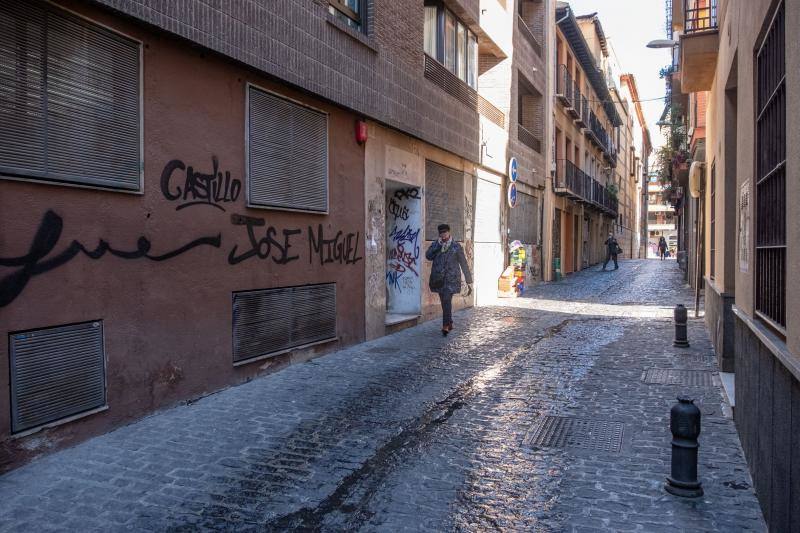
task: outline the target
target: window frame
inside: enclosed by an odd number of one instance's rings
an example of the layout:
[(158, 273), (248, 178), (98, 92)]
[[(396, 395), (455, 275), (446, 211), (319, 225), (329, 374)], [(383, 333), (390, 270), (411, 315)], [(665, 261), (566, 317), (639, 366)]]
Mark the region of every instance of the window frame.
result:
[(716, 270), (716, 161), (712, 161), (710, 172), (710, 194), (709, 217), (710, 221), (709, 226), (709, 276), (711, 280), (715, 280)]
[[(293, 212), (320, 215), (330, 215), (331, 177), (330, 159), (331, 151), (330, 118), (329, 112), (252, 82), (248, 81), (245, 85), (244, 119), (244, 144), (245, 151), (244, 170), (246, 207), (254, 209)], [(326, 189), (325, 210), (319, 210), (276, 206), (253, 203), (250, 196), (250, 107), (250, 92), (251, 88), (322, 114), (326, 116)]]
[[(423, 49), (426, 54), (439, 63), (449, 72), (473, 90), (477, 91), (479, 64), (479, 42), (477, 34), (452, 11), (446, 7), (442, 2), (430, 1), (424, 3), (424, 8), (436, 8), (436, 21), (434, 26), (436, 33), (434, 40), (435, 52), (432, 56), (425, 48), (427, 39), (423, 32)], [(452, 69), (448, 65), (448, 47), (447, 31), (448, 17), (452, 17), (454, 25), (451, 43), (454, 55)], [(459, 49), (458, 42), (459, 28), (464, 28), (464, 43), (463, 50)], [(470, 61), (474, 61), (474, 86), (470, 81)], [(463, 56), (464, 64), (464, 77), (459, 76), (459, 66)], [(475, 43), (473, 55), (470, 52), (470, 41)]]
[(0, 166), (0, 180), (24, 182), (34, 184), (73, 188), (143, 196), (145, 192), (145, 174), (144, 111), (144, 41), (125, 32), (75, 11), (69, 8), (55, 5), (48, 2), (40, 2), (39, 7), (45, 12), (54, 14), (83, 25), (90, 26), (108, 33), (113, 36), (127, 40), (136, 45), (137, 50), (138, 114), (138, 139), (139, 161), (138, 182), (136, 188), (124, 188), (79, 181), (68, 181), (47, 177), (36, 171), (17, 170), (13, 172), (7, 172)]
[[(785, 340), (788, 323), (787, 319), (788, 305), (787, 297), (788, 251), (791, 243), (788, 232), (789, 218), (787, 208), (789, 203), (786, 188), (789, 176), (787, 172), (788, 154), (788, 120), (791, 115), (787, 99), (789, 66), (787, 62), (788, 41), (784, 39), (786, 35), (786, 1), (780, 0), (776, 4), (763, 25), (762, 35), (753, 52), (753, 73), (754, 91), (753, 124), (755, 156), (753, 164), (754, 176), (753, 190), (752, 255), (754, 266), (752, 279), (753, 297), (753, 313), (755, 318)], [(783, 175), (783, 236), (783, 244), (761, 243), (761, 224), (759, 220), (762, 214), (762, 191), (764, 184), (774, 179), (781, 171)], [(758, 281), (765, 277), (774, 278), (775, 272), (761, 266), (760, 259), (764, 252), (783, 248), (782, 277), (782, 290), (778, 304), (779, 318), (783, 318), (783, 324), (775, 317), (762, 310), (761, 306), (767, 303), (773, 306), (775, 302), (764, 302), (762, 292), (767, 283)], [(762, 78), (761, 55), (773, 34), (778, 16), (782, 16), (782, 30), (784, 38), (783, 49), (777, 49), (783, 56), (783, 74), (774, 87), (764, 86), (768, 80)], [(776, 163), (773, 168), (764, 168), (763, 153), (775, 152), (777, 144), (774, 138), (774, 133), (762, 135), (762, 119), (767, 120), (766, 113), (775, 102), (781, 92), (784, 98), (783, 117), (783, 160)], [(769, 142), (770, 151), (763, 148), (765, 137)], [(773, 204), (767, 203), (770, 210), (778, 207)], [(775, 61), (765, 66), (774, 68)], [(767, 271), (771, 276), (764, 276), (763, 269)], [(762, 89), (766, 89), (767, 93), (762, 93)]]
[(357, 0), (359, 8), (359, 12), (354, 11), (351, 7), (347, 5), (346, 0), (328, 0), (329, 8), (331, 8), (337, 13), (330, 13), (336, 17), (338, 13), (346, 18), (351, 22), (342, 21), (354, 30), (368, 35), (368, 30), (367, 25), (369, 4), (368, 0)]

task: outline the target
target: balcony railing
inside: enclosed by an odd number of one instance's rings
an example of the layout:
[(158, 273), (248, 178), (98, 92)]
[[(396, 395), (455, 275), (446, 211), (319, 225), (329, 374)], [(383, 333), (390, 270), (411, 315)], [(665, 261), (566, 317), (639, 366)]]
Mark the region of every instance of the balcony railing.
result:
[(718, 29), (717, 12), (717, 0), (684, 0), (685, 30), (686, 35), (699, 32), (714, 30)]
[(580, 113), (576, 121), (576, 125), (581, 128), (588, 127), (589, 123), (589, 116), (590, 108), (589, 110), (588, 102), (585, 96), (580, 96)]
[(533, 49), (536, 54), (540, 57), (542, 57), (542, 47), (538, 40), (532, 31), (522, 17), (518, 16), (518, 26), (520, 33), (529, 43)]
[(521, 124), (518, 124), (518, 139), (524, 144), (539, 153), (541, 153), (541, 140), (539, 139), (530, 131)]
[(558, 73), (556, 87), (556, 95), (562, 104), (567, 108), (574, 107), (574, 83), (570, 73), (565, 65), (561, 64), (558, 68)]
[(578, 83), (574, 81), (573, 88), (573, 93), (572, 106), (567, 108), (567, 112), (574, 118), (576, 119), (580, 117), (581, 95)]
[(574, 200), (587, 204), (589, 206), (616, 218), (618, 211), (618, 201), (605, 186), (581, 170), (569, 160), (558, 159), (556, 170), (556, 179), (554, 183), (554, 190), (557, 195), (570, 197)]
[(588, 119), (585, 119), (587, 124), (585, 132), (594, 143), (602, 150), (605, 157), (612, 167), (616, 167), (617, 161), (617, 149), (613, 141), (613, 137), (607, 131), (600, 119), (598, 119), (594, 112), (590, 111), (588, 114)]

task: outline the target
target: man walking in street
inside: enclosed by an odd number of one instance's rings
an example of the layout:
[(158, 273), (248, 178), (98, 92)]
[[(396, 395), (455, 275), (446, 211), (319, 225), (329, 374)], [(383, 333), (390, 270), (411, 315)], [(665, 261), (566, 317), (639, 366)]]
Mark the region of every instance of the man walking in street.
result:
[(433, 262), (429, 283), (430, 290), (439, 294), (442, 310), (442, 333), (445, 337), (453, 329), (452, 312), (452, 299), (453, 295), (461, 292), (461, 277), (462, 271), (471, 295), (473, 281), (463, 249), (460, 244), (451, 237), (449, 224), (438, 225), (439, 239), (430, 246), (426, 253), (426, 258)]
[(605, 261), (602, 270), (605, 271), (607, 265), (611, 259), (613, 259), (614, 265), (614, 270), (618, 270), (618, 255), (620, 251), (619, 245), (613, 233), (609, 233), (608, 239), (604, 242), (607, 247), (607, 253)]
[(659, 240), (658, 247), (660, 259), (663, 261), (668, 251), (668, 248), (666, 240), (662, 235)]

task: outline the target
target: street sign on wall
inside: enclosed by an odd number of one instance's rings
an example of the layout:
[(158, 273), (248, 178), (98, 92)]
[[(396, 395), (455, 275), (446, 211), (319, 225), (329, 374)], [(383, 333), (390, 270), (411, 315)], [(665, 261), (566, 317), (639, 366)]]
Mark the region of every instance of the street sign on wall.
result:
[(508, 205), (512, 208), (516, 207), (517, 199), (517, 188), (515, 183), (511, 182), (509, 185), (507, 195)]
[(516, 182), (518, 178), (518, 164), (516, 158), (510, 157), (508, 165), (508, 174), (511, 182)]

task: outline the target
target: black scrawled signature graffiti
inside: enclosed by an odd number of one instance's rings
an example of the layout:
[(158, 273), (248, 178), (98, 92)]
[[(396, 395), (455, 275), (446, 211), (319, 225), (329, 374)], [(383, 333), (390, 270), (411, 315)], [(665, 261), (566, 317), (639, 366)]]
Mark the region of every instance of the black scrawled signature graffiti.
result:
[(48, 259), (45, 259), (55, 248), (60, 240), (63, 228), (63, 218), (49, 209), (44, 215), (34, 237), (28, 253), (22, 256), (7, 258), (0, 257), (0, 266), (17, 268), (17, 270), (0, 279), (0, 307), (6, 306), (18, 296), (33, 277), (53, 270), (67, 263), (81, 253), (94, 260), (99, 259), (107, 253), (126, 260), (131, 260), (144, 258), (153, 261), (164, 261), (178, 256), (200, 246), (210, 246), (218, 249), (221, 244), (221, 234), (197, 238), (178, 248), (162, 254), (151, 254), (151, 241), (143, 236), (139, 237), (135, 250), (123, 250), (115, 248), (105, 240), (100, 239), (95, 249), (89, 249), (77, 240), (73, 240), (63, 251)]

